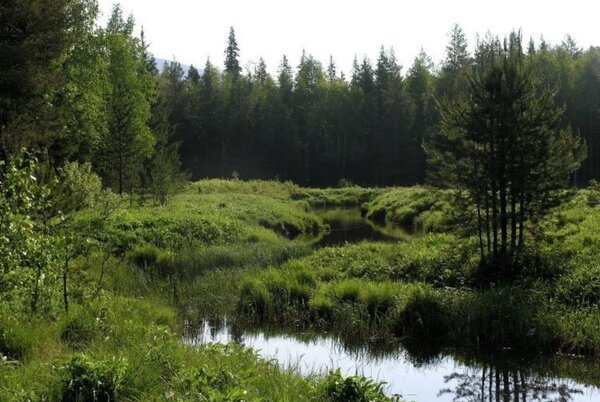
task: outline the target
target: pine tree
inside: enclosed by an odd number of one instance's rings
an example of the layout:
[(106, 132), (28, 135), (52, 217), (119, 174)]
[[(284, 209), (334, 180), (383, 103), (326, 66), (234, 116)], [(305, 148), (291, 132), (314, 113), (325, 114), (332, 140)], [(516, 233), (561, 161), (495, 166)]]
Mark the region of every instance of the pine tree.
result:
[[(50, 2), (43, 0), (3, 0), (0, 4), (0, 160), (6, 160), (23, 146), (39, 146), (45, 148), (51, 146), (56, 139), (56, 134), (61, 132), (64, 122), (55, 115), (55, 102), (60, 103), (61, 99), (53, 99), (59, 92), (64, 94), (64, 81), (73, 77), (65, 77), (61, 64), (62, 59), (70, 57), (69, 52), (82, 40), (87, 40), (87, 29), (93, 22), (97, 9), (95, 5), (82, 0), (58, 0)], [(68, 74), (74, 74), (72, 67)]]
[(561, 45), (561, 47), (567, 51), (571, 56), (571, 57), (575, 59), (580, 57), (582, 55), (582, 51), (578, 46), (576, 42), (571, 36), (567, 34)]
[(443, 103), (441, 131), (427, 148), (429, 160), (440, 183), (466, 191), (476, 212), (476, 229), (478, 234), (482, 262), (499, 269), (488, 279), (509, 278), (518, 273), (518, 265), (525, 248), (525, 225), (542, 213), (554, 191), (566, 185), (570, 173), (577, 169), (584, 155), (585, 149), (580, 138), (560, 126), (562, 110), (555, 105), (552, 93), (539, 84), (523, 53), (520, 34), (514, 32), (502, 43), (496, 38), (490, 38), (479, 44), (475, 71), (469, 76), (469, 97), (458, 101), (454, 100)]
[(187, 81), (195, 85), (199, 83), (200, 79), (200, 74), (197, 68), (194, 67), (194, 65), (190, 65), (190, 66), (187, 73), (186, 80)]
[(407, 174), (410, 178), (410, 183), (423, 183), (426, 175), (426, 166), (425, 155), (422, 149), (422, 144), (430, 135), (430, 129), (435, 125), (434, 113), (433, 90), (433, 76), (432, 72), (433, 64), (429, 56), (422, 49), (407, 74), (405, 89), (407, 94), (414, 106), (414, 116), (411, 134), (411, 139), (407, 153), (411, 159), (410, 170)]
[(453, 71), (457, 71), (464, 67), (469, 61), (469, 54), (467, 50), (467, 41), (463, 30), (458, 24), (454, 24), (449, 34), (450, 41), (446, 48), (446, 58), (444, 62), (444, 68)]

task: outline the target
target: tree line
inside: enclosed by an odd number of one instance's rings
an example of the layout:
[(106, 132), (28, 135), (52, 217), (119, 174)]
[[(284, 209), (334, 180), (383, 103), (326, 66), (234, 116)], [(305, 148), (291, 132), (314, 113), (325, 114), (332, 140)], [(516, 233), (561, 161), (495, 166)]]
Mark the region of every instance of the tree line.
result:
[[(0, 111), (0, 155), (4, 161), (24, 147), (39, 149), (40, 159), (55, 169), (70, 161), (89, 162), (107, 186), (119, 193), (150, 192), (163, 201), (173, 186), (187, 176), (196, 179), (207, 177), (276, 178), (314, 186), (336, 185), (342, 180), (364, 185), (409, 185), (426, 182), (429, 169), (424, 145), (443, 127), (444, 104), (455, 103), (470, 94), (469, 77), (481, 62), (471, 53), (463, 30), (457, 24), (450, 30), (445, 59), (436, 65), (423, 50), (404, 72), (392, 49), (381, 48), (376, 61), (355, 58), (350, 75), (339, 71), (332, 56), (325, 65), (305, 51), (296, 65), (284, 55), (273, 77), (262, 59), (252, 68), (243, 70), (233, 27), (225, 44), (225, 62), (222, 68), (207, 60), (202, 69), (191, 66), (186, 73), (179, 62), (168, 62), (160, 72), (143, 33), (136, 37), (133, 17), (125, 17), (120, 7), (116, 5), (105, 28), (97, 25), (98, 6), (94, 0), (59, 0), (49, 5), (43, 0), (7, 0), (0, 5)], [(553, 106), (564, 109), (557, 124), (584, 137), (588, 156), (570, 179), (580, 185), (600, 176), (600, 47), (582, 50), (568, 35), (562, 43), (552, 46), (542, 39), (531, 42), (521, 50), (529, 74), (550, 93)]]

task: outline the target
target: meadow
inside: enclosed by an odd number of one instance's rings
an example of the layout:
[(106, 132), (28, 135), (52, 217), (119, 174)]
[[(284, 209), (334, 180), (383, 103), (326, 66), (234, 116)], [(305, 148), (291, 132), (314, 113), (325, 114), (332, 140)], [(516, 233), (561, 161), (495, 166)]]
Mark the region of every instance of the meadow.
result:
[[(70, 277), (71, 308), (67, 316), (50, 307), (44, 317), (28, 317), (24, 310), (14, 310), (18, 299), (0, 302), (1, 400), (157, 400), (386, 401), (400, 398), (386, 394), (384, 385), (358, 376), (343, 377), (339, 372), (302, 376), (294, 366), (282, 367), (275, 362), (262, 360), (256, 352), (235, 344), (190, 345), (181, 340), (208, 318), (227, 318), (249, 328), (274, 328), (292, 333), (333, 333), (351, 344), (451, 351), (464, 357), (502, 350), (549, 356), (559, 354), (600, 355), (600, 197), (596, 189), (565, 192), (563, 204), (553, 209), (540, 224), (541, 240), (513, 282), (491, 281), (479, 263), (476, 239), (464, 235), (466, 225), (451, 207), (454, 194), (424, 187), (367, 189), (355, 187), (332, 189), (305, 189), (293, 184), (268, 181), (208, 180), (190, 184), (164, 207), (139, 199), (133, 206), (123, 201), (108, 217), (100, 218), (98, 210), (83, 210), (72, 217), (79, 232), (88, 234), (91, 243), (102, 245), (75, 259)], [(373, 225), (392, 224), (414, 228), (394, 241), (376, 242), (367, 240), (317, 248), (314, 241), (328, 232), (326, 207), (356, 207)], [(572, 365), (562, 370), (596, 385), (600, 379)]]

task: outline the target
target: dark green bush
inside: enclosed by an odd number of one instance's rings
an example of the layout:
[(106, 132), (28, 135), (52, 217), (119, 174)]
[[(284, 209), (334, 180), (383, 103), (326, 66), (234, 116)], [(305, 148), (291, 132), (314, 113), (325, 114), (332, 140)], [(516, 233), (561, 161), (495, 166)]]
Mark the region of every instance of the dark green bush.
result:
[(120, 400), (125, 396), (125, 388), (124, 384), (128, 366), (124, 360), (115, 358), (106, 360), (100, 360), (96, 361), (85, 355), (81, 354), (73, 358), (62, 367), (64, 375), (59, 392), (60, 400), (67, 402), (77, 401), (78, 402), (108, 402)]
[(31, 337), (26, 334), (27, 329), (13, 323), (5, 322), (0, 321), (0, 355), (5, 356), (11, 359), (20, 360), (31, 347)]
[(400, 396), (386, 396), (383, 391), (384, 383), (376, 382), (361, 376), (352, 376), (344, 378), (338, 369), (324, 377), (318, 387), (319, 393), (325, 402), (393, 402), (400, 401)]
[(141, 268), (146, 268), (159, 265), (169, 258), (169, 254), (154, 246), (150, 245), (143, 245), (145, 246), (136, 247), (133, 251), (129, 252), (127, 256), (129, 260), (137, 266)]
[(436, 292), (426, 286), (421, 286), (417, 285), (409, 290), (409, 294), (406, 303), (399, 313), (396, 329), (397, 335), (400, 335), (410, 340), (432, 341), (441, 340), (447, 337), (450, 329), (451, 312), (448, 307), (442, 303), (441, 299)]
[(537, 320), (536, 301), (533, 293), (514, 287), (503, 287), (473, 294), (465, 300), (462, 306), (462, 323), (467, 325), (465, 338), (470, 339), (485, 348), (499, 348), (508, 347), (525, 350), (538, 343), (542, 323)]

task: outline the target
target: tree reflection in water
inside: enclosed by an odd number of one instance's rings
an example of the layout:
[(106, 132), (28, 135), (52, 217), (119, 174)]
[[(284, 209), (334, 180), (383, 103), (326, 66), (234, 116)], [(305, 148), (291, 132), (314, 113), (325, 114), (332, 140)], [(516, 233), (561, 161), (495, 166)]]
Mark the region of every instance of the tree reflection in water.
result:
[(523, 369), (513, 369), (483, 365), (483, 368), (471, 368), (464, 372), (457, 372), (444, 377), (445, 384), (453, 384), (454, 388), (446, 388), (439, 391), (438, 396), (447, 395), (454, 395), (453, 401), (458, 402), (523, 402), (532, 401), (565, 402), (572, 401), (575, 395), (584, 394), (581, 389), (573, 388), (567, 380), (545, 379)]

